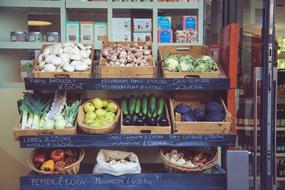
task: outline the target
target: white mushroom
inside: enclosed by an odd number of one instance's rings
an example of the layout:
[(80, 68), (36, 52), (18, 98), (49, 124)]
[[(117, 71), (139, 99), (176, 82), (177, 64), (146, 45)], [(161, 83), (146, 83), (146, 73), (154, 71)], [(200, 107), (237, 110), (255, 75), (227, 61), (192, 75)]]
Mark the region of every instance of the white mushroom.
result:
[(53, 64), (51, 63), (52, 61), (52, 60), (57, 58), (57, 56), (55, 55), (47, 55), (45, 58), (45, 62), (48, 64)]
[(52, 72), (56, 71), (56, 66), (51, 64), (48, 64), (44, 65), (44, 71), (48, 72)]
[(76, 44), (80, 50), (86, 51), (85, 50), (87, 49), (84, 47), (85, 46), (79, 43), (77, 44)]
[(80, 61), (72, 61), (70, 64), (74, 66), (76, 65), (74, 64), (76, 64)]
[(83, 62), (89, 66), (89, 64), (90, 66), (92, 62), (91, 59), (83, 59), (82, 62)]
[(88, 52), (83, 50), (81, 50), (80, 53), (82, 58), (88, 58), (89, 56)]
[(61, 45), (64, 47), (73, 47), (74, 45), (74, 44), (70, 42), (66, 42)]
[(69, 55), (71, 60), (74, 60), (79, 61), (81, 59), (81, 55), (79, 54), (74, 54), (70, 53)]
[(84, 47), (88, 50), (91, 50), (92, 49), (92, 45), (88, 45)]
[(80, 71), (84, 71), (88, 69), (88, 68), (87, 64), (86, 64), (82, 62), (77, 62), (74, 66), (75, 70)]
[(71, 52), (72, 48), (71, 46), (67, 46), (63, 48), (63, 52), (69, 54)]
[(51, 46), (47, 46), (49, 47), (44, 48), (43, 53), (44, 56), (50, 55), (53, 49), (53, 47)]
[(60, 65), (62, 63), (62, 59), (56, 56), (54, 57), (52, 57), (52, 60), (51, 58), (49, 63), (55, 65)]
[(63, 49), (64, 48), (60, 47), (59, 46), (57, 55), (60, 56), (63, 54)]
[(65, 64), (63, 67), (63, 70), (67, 72), (74, 72), (75, 69), (73, 65), (69, 64)]
[(60, 55), (60, 57), (63, 61), (65, 63), (69, 63), (70, 59), (69, 55), (65, 53), (64, 53)]
[(45, 63), (45, 61), (43, 59), (43, 54), (40, 54), (38, 58), (38, 63), (40, 67), (43, 67)]

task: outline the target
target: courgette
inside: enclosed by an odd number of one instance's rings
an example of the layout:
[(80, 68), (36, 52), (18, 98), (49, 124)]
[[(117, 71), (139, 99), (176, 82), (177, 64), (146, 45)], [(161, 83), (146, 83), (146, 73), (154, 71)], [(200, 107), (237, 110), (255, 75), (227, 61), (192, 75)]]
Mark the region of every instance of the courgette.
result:
[(157, 114), (158, 116), (162, 116), (165, 108), (165, 103), (163, 97), (159, 97), (158, 99), (157, 108)]
[(156, 109), (156, 98), (153, 94), (150, 96), (149, 105), (149, 110), (152, 115), (155, 111)]
[(143, 95), (142, 100), (142, 111), (143, 115), (147, 115), (148, 109), (148, 104), (146, 95)]
[(129, 103), (129, 109), (128, 110), (130, 115), (133, 115), (135, 110), (135, 107), (136, 99), (134, 95), (131, 95)]
[(139, 97), (136, 98), (135, 112), (137, 114), (139, 114), (141, 111), (141, 98)]
[(124, 115), (128, 115), (128, 109), (127, 102), (127, 98), (124, 96), (122, 96), (121, 99), (121, 109)]

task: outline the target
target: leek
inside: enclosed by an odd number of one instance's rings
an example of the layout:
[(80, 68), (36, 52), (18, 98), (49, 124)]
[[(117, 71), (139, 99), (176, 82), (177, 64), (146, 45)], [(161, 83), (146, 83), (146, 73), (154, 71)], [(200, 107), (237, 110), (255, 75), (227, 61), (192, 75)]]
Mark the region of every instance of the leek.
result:
[(33, 113), (29, 112), (29, 116), (27, 121), (25, 129), (26, 128), (31, 128), (32, 127), (33, 117)]
[[(46, 110), (45, 108), (49, 105), (51, 100), (46, 98), (42, 96), (38, 96), (34, 94), (29, 93), (25, 92), (27, 93), (24, 93), (24, 100), (26, 101), (28, 108), (29, 106), (30, 113), (29, 117), (28, 122), (28, 127), (31, 127), (35, 129), (39, 129), (40, 127), (40, 119), (42, 115)], [(32, 117), (32, 122), (31, 124), (29, 119), (31, 119)]]
[(79, 111), (80, 104), (80, 100), (79, 102), (78, 100), (74, 102), (71, 106), (67, 106), (67, 104), (65, 104), (65, 118), (67, 122), (67, 126), (65, 127), (69, 128), (73, 127), (73, 124), (76, 116)]
[(22, 114), (21, 128), (24, 129), (28, 126), (25, 125), (27, 125), (29, 110), (27, 105), (25, 101), (23, 100), (21, 100), (20, 104), (21, 104), (19, 108)]

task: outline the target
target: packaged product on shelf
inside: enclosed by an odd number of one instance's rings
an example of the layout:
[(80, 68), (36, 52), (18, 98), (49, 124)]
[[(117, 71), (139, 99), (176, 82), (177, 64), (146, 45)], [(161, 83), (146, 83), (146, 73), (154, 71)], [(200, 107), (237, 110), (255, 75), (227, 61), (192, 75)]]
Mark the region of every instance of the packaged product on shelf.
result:
[(47, 32), (47, 42), (59, 42), (60, 41), (59, 38), (59, 33), (57, 32)]
[(14, 31), (10, 33), (10, 41), (13, 42), (24, 42), (26, 41), (26, 37), (24, 32), (20, 31)]
[(93, 170), (93, 174), (110, 174), (116, 176), (118, 176), (126, 174), (136, 174), (141, 173), (141, 168), (138, 157), (134, 153), (130, 152), (121, 151), (115, 150), (109, 150), (101, 149), (98, 154), (96, 160), (97, 162)]
[(197, 31), (198, 29), (198, 23), (197, 16), (183, 16), (183, 30), (193, 30)]
[(171, 30), (158, 30), (158, 42), (161, 43), (172, 43), (173, 41), (173, 31)]
[(146, 33), (142, 32), (144, 33), (140, 32), (134, 32), (133, 35), (133, 41), (136, 42), (142, 42), (147, 41), (147, 38), (148, 36), (151, 42), (151, 36), (152, 36), (150, 32), (148, 33)]
[(113, 18), (112, 21), (113, 34), (112, 36), (114, 41), (127, 41), (125, 42), (131, 41), (131, 18)]
[(105, 22), (95, 22), (94, 27), (94, 41), (95, 43), (102, 42), (104, 36), (107, 36), (108, 33), (107, 28), (107, 23)]
[(80, 22), (78, 21), (66, 21), (66, 41), (69, 42), (75, 42), (79, 43), (80, 39)]
[(176, 30), (176, 43), (197, 43), (198, 41), (198, 31), (196, 30)]
[(170, 16), (158, 16), (158, 24), (157, 22), (158, 26), (158, 30), (171, 30), (172, 27), (171, 18)]
[(21, 68), (20, 71), (21, 69), (21, 78), (23, 79), (27, 77), (30, 77), (31, 75), (32, 70), (33, 60), (20, 60), (20, 64)]
[(58, 77), (56, 76), (66, 77), (83, 78), (87, 78), (91, 77), (92, 73), (92, 63), (94, 58), (93, 45), (87, 45), (85, 46), (79, 43), (65, 42), (67, 43), (60, 43), (47, 46), (43, 48), (41, 53), (36, 60), (37, 60), (34, 65), (33, 70), (33, 77), (47, 78)]
[(92, 21), (81, 21), (80, 24), (80, 39), (82, 44), (93, 44), (94, 40), (94, 22)]
[(151, 32), (152, 30), (152, 19), (136, 18), (134, 18), (133, 21), (134, 26), (133, 29), (134, 27), (134, 32)]
[(40, 32), (29, 32), (29, 42), (43, 42), (43, 34)]

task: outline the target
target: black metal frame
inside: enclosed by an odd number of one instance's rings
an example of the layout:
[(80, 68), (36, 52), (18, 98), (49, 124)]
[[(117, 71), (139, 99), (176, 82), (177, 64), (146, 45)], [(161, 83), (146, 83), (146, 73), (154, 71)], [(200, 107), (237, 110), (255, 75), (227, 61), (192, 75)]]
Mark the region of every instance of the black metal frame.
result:
[(275, 48), (275, 22), (274, 18), (275, 0), (264, 0), (263, 19), (262, 35), (263, 41), (263, 53), (262, 61), (263, 65), (262, 72), (262, 99), (261, 132), (261, 182), (261, 189), (266, 190), (273, 189), (273, 185), (276, 183), (275, 168), (275, 146), (275, 128), (275, 105), (274, 101), (276, 101), (273, 78), (275, 58), (274, 52)]

